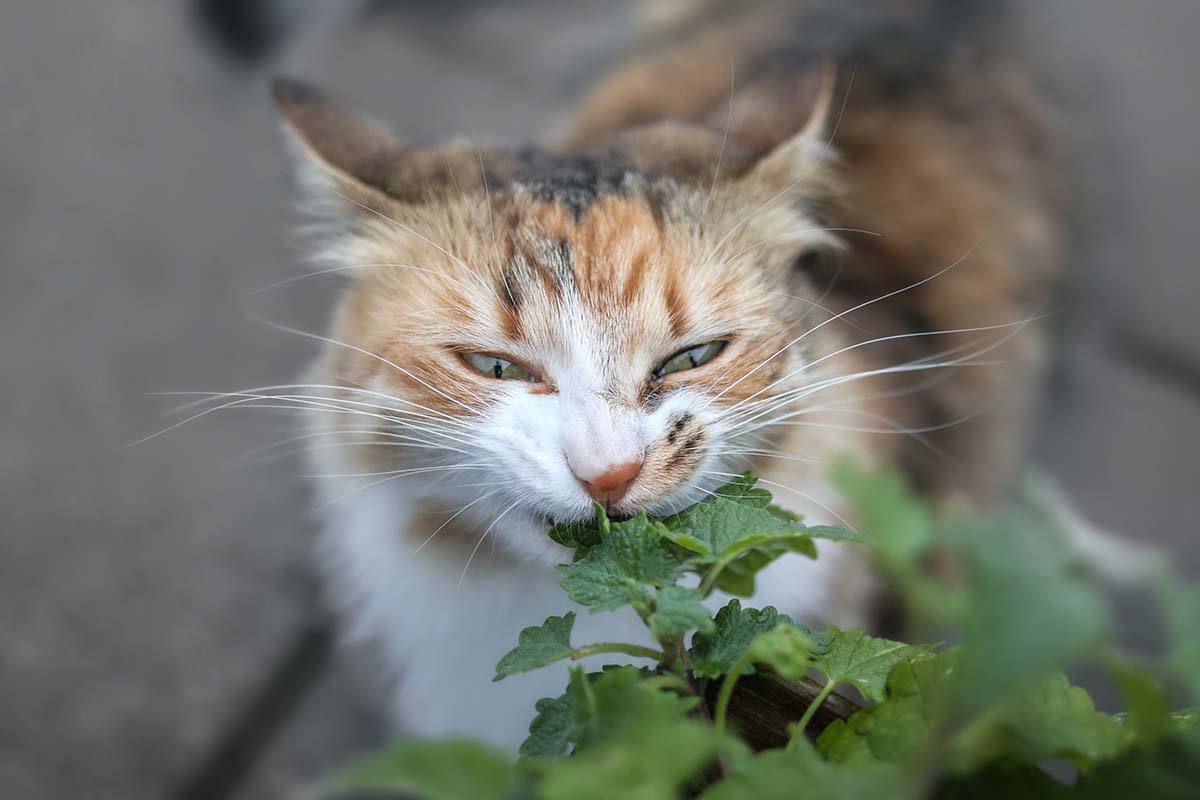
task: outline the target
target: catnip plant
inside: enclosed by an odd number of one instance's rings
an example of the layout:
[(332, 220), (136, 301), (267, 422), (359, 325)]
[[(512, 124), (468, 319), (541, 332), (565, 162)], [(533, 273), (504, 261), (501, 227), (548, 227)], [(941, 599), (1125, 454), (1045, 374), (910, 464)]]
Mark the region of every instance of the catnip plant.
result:
[[(323, 781), (314, 794), (324, 797), (364, 790), (441, 800), (651, 800), (697, 796), (704, 800), (988, 798), (1192, 798), (1200, 796), (1200, 710), (1171, 711), (1175, 697), (1200, 698), (1200, 592), (1163, 569), (1148, 588), (1156, 597), (1167, 647), (1164, 663), (1146, 666), (1115, 648), (1106, 603), (1083, 566), (1036, 504), (984, 518), (962, 515), (941, 521), (895, 474), (870, 474), (843, 462), (835, 477), (857, 515), (861, 532), (813, 525), (771, 504), (771, 496), (747, 473), (690, 508), (667, 518), (608, 519), (598, 506), (595, 519), (553, 527), (550, 537), (574, 551), (571, 563), (560, 566), (565, 596), (594, 614), (632, 607), (655, 644), (574, 641), (575, 611), (524, 629), (515, 647), (498, 660), (495, 679), (601, 653), (615, 660), (596, 673), (574, 665), (562, 695), (539, 700), (518, 759), (469, 739), (403, 740)], [(871, 550), (878, 568), (923, 644), (910, 644), (831, 626), (817, 629), (798, 624), (772, 607), (754, 608), (737, 599), (753, 597), (755, 573), (779, 557), (816, 557), (817, 538)], [(1087, 661), (1108, 669), (1127, 707), (1120, 715), (1104, 714), (1062, 670)], [(717, 590), (736, 597), (712, 615), (703, 601)], [(928, 567), (933, 560), (955, 565), (938, 576)]]

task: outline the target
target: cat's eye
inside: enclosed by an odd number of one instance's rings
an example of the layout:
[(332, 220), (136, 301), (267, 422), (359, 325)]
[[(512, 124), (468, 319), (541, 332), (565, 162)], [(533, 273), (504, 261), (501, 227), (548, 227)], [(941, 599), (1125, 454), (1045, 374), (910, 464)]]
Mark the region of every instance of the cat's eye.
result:
[(725, 348), (727, 341), (719, 340), (686, 349), (675, 354), (662, 363), (652, 372), (652, 376), (657, 380), (667, 375), (697, 368), (713, 360)]
[(540, 378), (530, 370), (523, 365), (495, 355), (484, 353), (464, 353), (462, 357), (465, 363), (472, 369), (481, 375), (499, 380), (512, 380), (528, 382), (539, 382)]

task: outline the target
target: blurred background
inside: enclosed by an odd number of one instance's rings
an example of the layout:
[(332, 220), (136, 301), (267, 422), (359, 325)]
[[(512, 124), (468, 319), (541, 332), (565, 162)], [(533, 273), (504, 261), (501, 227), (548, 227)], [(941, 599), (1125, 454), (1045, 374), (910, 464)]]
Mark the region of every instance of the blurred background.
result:
[[(116, 0), (92, 3), (47, 0), (0, 5), (0, 550), (0, 798), (274, 798), (384, 735), (372, 706), (351, 689), (362, 678), (330, 647), (308, 558), (312, 521), (295, 460), (240, 467), (237, 458), (281, 430), (285, 420), (250, 413), (218, 415), (126, 450), (118, 448), (165, 425), (162, 391), (221, 390), (290, 382), (314, 351), (310, 343), (256, 323), (247, 309), (307, 330), (321, 329), (335, 286), (315, 278), (255, 296), (251, 291), (298, 274), (287, 170), (264, 82), (276, 72), (309, 77), (418, 142), (458, 135), (497, 140), (539, 138), (567, 112), (585, 83), (636, 39), (632, 0), (387, 2)], [(1169, 549), (1185, 573), (1200, 575), (1196, 453), (1200, 451), (1200, 277), (1195, 258), (1200, 189), (1197, 141), (1200, 5), (1193, 0), (1026, 0), (1025, 44), (1061, 86), (1083, 184), (1078, 212), (1087, 222), (1057, 320), (1056, 361), (1037, 441), (1037, 458), (1097, 524)], [(1124, 610), (1131, 641), (1138, 642), (1136, 602)]]

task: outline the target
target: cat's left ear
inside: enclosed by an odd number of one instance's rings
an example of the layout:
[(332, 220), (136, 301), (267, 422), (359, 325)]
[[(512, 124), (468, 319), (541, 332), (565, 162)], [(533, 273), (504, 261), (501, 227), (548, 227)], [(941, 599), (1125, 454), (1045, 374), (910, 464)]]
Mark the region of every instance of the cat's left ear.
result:
[[(734, 101), (744, 103), (745, 109), (737, 115), (748, 114), (753, 121), (737, 132), (751, 148), (766, 152), (751, 169), (751, 178), (783, 189), (810, 175), (830, 149), (830, 115), (836, 82), (836, 68), (832, 60), (821, 60), (806, 69), (792, 72), (775, 80), (786, 81), (786, 86), (750, 87), (745, 98), (740, 94)], [(789, 103), (781, 104), (777, 101), (780, 96), (793, 98)], [(763, 106), (758, 106), (756, 95), (761, 90), (763, 97)], [(773, 107), (763, 107), (773, 101)]]
[(290, 141), (298, 156), (298, 164), (305, 190), (311, 192), (310, 200), (321, 205), (338, 205), (339, 197), (344, 210), (379, 210), (412, 191), (411, 158), (413, 150), (380, 126), (342, 108), (309, 85), (291, 79), (277, 79), (271, 83), (271, 91)]

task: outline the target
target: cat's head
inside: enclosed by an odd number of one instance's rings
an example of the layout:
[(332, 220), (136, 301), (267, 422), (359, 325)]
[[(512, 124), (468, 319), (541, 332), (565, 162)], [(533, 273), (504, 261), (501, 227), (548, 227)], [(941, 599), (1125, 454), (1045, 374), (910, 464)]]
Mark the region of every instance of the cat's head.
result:
[(346, 388), (315, 413), (323, 429), (343, 439), (336, 463), (370, 481), (391, 481), (454, 507), (474, 503), (464, 516), (483, 522), (505, 516), (494, 534), (518, 550), (539, 551), (547, 521), (585, 517), (599, 501), (615, 515), (676, 510), (726, 481), (763, 447), (771, 427), (807, 389), (831, 378), (818, 355), (831, 349), (827, 331), (803, 335), (821, 316), (810, 313), (820, 298), (798, 263), (836, 243), (815, 212), (829, 188), (825, 123), (831, 83), (824, 71), (804, 81), (773, 140), (741, 115), (715, 124), (658, 123), (627, 131), (580, 152), (486, 148), (461, 143), (426, 149), (412, 147), (295, 83), (277, 83), (276, 100), (299, 155), (306, 199), (328, 225), (323, 265), (348, 275), (319, 381)]

